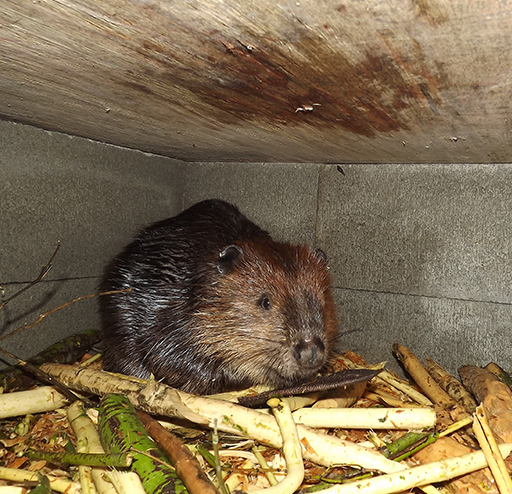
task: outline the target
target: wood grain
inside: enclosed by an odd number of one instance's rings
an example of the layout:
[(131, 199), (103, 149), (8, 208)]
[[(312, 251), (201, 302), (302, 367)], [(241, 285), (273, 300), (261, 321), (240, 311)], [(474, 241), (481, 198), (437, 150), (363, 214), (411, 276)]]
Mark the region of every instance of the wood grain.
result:
[(91, 0), (4, 0), (0, 6), (0, 118), (16, 121), (187, 160), (221, 161), (408, 162), (474, 162), (511, 161), (512, 143), (510, 138), (512, 9), (511, 2), (425, 0), (354, 1), (313, 0), (253, 1), (217, 0), (179, 0), (167, 1), (113, 0), (98, 2)]

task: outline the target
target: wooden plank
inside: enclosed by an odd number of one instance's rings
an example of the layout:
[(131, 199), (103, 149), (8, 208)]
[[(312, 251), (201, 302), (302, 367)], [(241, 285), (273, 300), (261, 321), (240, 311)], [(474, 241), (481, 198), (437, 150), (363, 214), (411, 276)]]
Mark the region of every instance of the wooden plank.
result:
[(510, 138), (512, 9), (510, 1), (418, 0), (360, 1), (306, 0), (261, 1), (183, 0), (164, 1), (114, 0), (99, 2), (92, 0), (4, 0), (0, 6), (0, 117), (187, 160), (207, 160), (353, 162), (470, 162), (511, 161), (512, 143)]

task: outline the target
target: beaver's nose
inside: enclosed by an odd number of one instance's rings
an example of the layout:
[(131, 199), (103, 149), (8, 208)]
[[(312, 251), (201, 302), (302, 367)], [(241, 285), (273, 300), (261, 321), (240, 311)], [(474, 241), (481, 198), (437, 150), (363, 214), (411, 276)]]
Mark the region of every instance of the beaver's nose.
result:
[(308, 367), (315, 367), (323, 364), (324, 358), (325, 347), (320, 338), (316, 337), (312, 339), (306, 339), (299, 342), (294, 348), (293, 354), (298, 363)]

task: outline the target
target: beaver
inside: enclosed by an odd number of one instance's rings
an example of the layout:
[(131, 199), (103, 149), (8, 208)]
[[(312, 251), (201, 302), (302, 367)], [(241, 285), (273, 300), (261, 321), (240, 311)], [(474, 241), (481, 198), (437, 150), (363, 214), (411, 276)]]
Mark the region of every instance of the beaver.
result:
[(151, 375), (171, 386), (191, 393), (206, 394), (245, 388), (255, 384), (283, 387), (308, 380), (326, 365), (337, 337), (337, 323), (326, 256), (321, 250), (274, 241), (269, 234), (249, 220), (233, 205), (216, 198), (198, 203), (176, 216), (156, 223), (144, 229), (106, 268), (100, 287), (101, 291), (132, 290), (99, 297), (104, 339), (104, 363), (107, 370), (145, 378)]

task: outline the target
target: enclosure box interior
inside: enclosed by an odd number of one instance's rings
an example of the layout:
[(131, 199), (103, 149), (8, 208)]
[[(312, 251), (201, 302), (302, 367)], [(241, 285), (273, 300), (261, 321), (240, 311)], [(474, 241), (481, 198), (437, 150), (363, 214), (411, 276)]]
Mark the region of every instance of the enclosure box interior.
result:
[(321, 247), (328, 254), (341, 331), (340, 350), (355, 350), (372, 363), (387, 360), (391, 368), (398, 369), (390, 348), (395, 340), (409, 347), (421, 357), (430, 356), (452, 371), (465, 364), (485, 365), (491, 360), (512, 370), (512, 263), (511, 73), (512, 6), (507, 3), (434, 0), (346, 1), (221, 2), (112, 0), (108, 2), (74, 0), (67, 2), (4, 2), (0, 7), (1, 44), (0, 51), (0, 188), (2, 211), (0, 234), (0, 282), (5, 300), (38, 276), (60, 240), (61, 247), (46, 278), (4, 306), (0, 312), (1, 334), (6, 334), (47, 314), (39, 323), (4, 340), (2, 346), (24, 358), (67, 335), (99, 325), (94, 296), (49, 313), (51, 309), (96, 292), (103, 266), (146, 224), (175, 214), (200, 199), (216, 197), (235, 203), (247, 216), (278, 239)]

